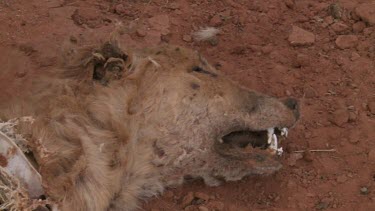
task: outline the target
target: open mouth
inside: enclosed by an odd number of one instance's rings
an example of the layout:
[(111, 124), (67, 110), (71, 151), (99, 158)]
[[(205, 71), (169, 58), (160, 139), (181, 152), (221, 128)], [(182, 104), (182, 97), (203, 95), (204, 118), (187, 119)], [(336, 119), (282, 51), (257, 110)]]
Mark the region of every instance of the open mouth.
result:
[(262, 131), (240, 130), (231, 132), (222, 137), (220, 140), (221, 143), (228, 144), (241, 148), (245, 148), (250, 146), (254, 148), (258, 148), (263, 150), (270, 149), (271, 153), (281, 155), (283, 151), (282, 147), (279, 147), (281, 137), (288, 137), (288, 128), (277, 129), (279, 128), (270, 128)]

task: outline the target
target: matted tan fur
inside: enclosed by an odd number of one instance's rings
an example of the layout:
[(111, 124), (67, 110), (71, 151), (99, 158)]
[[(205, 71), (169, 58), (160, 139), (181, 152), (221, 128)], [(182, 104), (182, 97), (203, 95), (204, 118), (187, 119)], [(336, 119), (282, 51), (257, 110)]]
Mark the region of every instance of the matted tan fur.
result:
[(28, 104), (29, 112), (36, 119), (32, 125), (22, 126), (20, 130), (29, 137), (43, 180), (43, 184), (48, 197), (56, 202), (61, 210), (133, 210), (137, 208), (137, 201), (142, 198), (147, 198), (162, 193), (165, 188), (182, 184), (185, 177), (202, 178), (207, 185), (218, 185), (223, 181), (235, 181), (251, 174), (270, 174), (282, 167), (275, 156), (267, 150), (249, 146), (242, 148), (236, 143), (222, 143), (221, 138), (232, 131), (252, 131), (256, 134), (269, 128), (291, 128), (298, 119), (298, 109), (293, 98), (283, 101), (261, 94), (238, 85), (216, 70), (197, 52), (186, 48), (168, 45), (139, 50), (122, 49), (116, 42), (110, 41), (97, 48), (93, 47), (67, 55), (70, 61), (67, 67), (54, 71), (46, 83), (38, 83), (33, 100), (33, 105)]

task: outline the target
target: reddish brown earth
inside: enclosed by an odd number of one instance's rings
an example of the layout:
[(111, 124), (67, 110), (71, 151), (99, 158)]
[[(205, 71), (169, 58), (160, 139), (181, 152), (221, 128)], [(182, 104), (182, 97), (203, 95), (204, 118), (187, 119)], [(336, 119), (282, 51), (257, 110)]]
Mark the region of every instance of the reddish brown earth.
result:
[[(141, 0), (137, 1), (95, 0), (90, 1), (58, 0), (0, 0), (0, 62), (2, 70), (0, 76), (0, 100), (4, 101), (8, 96), (17, 94), (27, 87), (32, 77), (56, 65), (61, 51), (67, 44), (76, 45), (95, 42), (106, 37), (120, 20), (124, 25), (123, 34), (120, 39), (129, 46), (144, 46), (167, 42), (197, 49), (228, 76), (246, 86), (274, 96), (293, 96), (300, 99), (302, 108), (302, 118), (296, 127), (290, 131), (289, 139), (284, 145), (286, 152), (281, 159), (285, 167), (275, 175), (267, 177), (252, 177), (213, 188), (207, 187), (200, 182), (189, 183), (182, 187), (169, 190), (162, 196), (142, 205), (145, 210), (233, 210), (375, 210), (375, 28), (375, 2), (360, 0), (340, 0), (336, 1), (312, 0), (226, 0)], [(215, 26), (221, 30), (217, 43), (195, 42), (191, 36), (192, 32), (204, 26)], [(294, 153), (295, 150), (336, 149), (333, 152)]]

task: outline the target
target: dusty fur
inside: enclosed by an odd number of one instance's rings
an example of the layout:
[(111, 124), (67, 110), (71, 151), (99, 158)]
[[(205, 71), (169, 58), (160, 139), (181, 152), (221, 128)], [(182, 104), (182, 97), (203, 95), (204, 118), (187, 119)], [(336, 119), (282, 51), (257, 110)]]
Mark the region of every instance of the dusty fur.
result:
[[(227, 181), (237, 180), (249, 174), (268, 174), (280, 169), (280, 164), (264, 150), (254, 150), (247, 152), (241, 152), (234, 150), (222, 150), (217, 141), (219, 137), (237, 128), (244, 128), (254, 130), (263, 130), (270, 127), (291, 127), (297, 119), (295, 112), (278, 99), (272, 98), (239, 86), (228, 79), (215, 69), (197, 52), (177, 46), (163, 46), (139, 50), (125, 49), (111, 41), (98, 47), (88, 47), (83, 50), (73, 51), (65, 57), (69, 60), (65, 67), (51, 72), (48, 79), (35, 83), (33, 98), (27, 105), (28, 114), (34, 116), (35, 122), (21, 132), (29, 137), (40, 170), (47, 195), (59, 204), (60, 210), (133, 210), (137, 208), (137, 201), (141, 198), (147, 198), (162, 193), (165, 187), (181, 184), (186, 176), (201, 178), (209, 185), (218, 185), (222, 180)], [(244, 160), (231, 158), (231, 152), (241, 154)]]

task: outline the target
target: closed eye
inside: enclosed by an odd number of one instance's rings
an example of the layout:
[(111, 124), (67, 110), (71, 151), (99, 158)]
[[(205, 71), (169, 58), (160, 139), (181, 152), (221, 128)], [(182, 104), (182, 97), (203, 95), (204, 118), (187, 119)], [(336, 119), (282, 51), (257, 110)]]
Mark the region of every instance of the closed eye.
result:
[(194, 66), (192, 69), (192, 71), (200, 73), (207, 74), (213, 77), (217, 77), (217, 74), (215, 73), (210, 72), (206, 70), (201, 67), (197, 66)]

